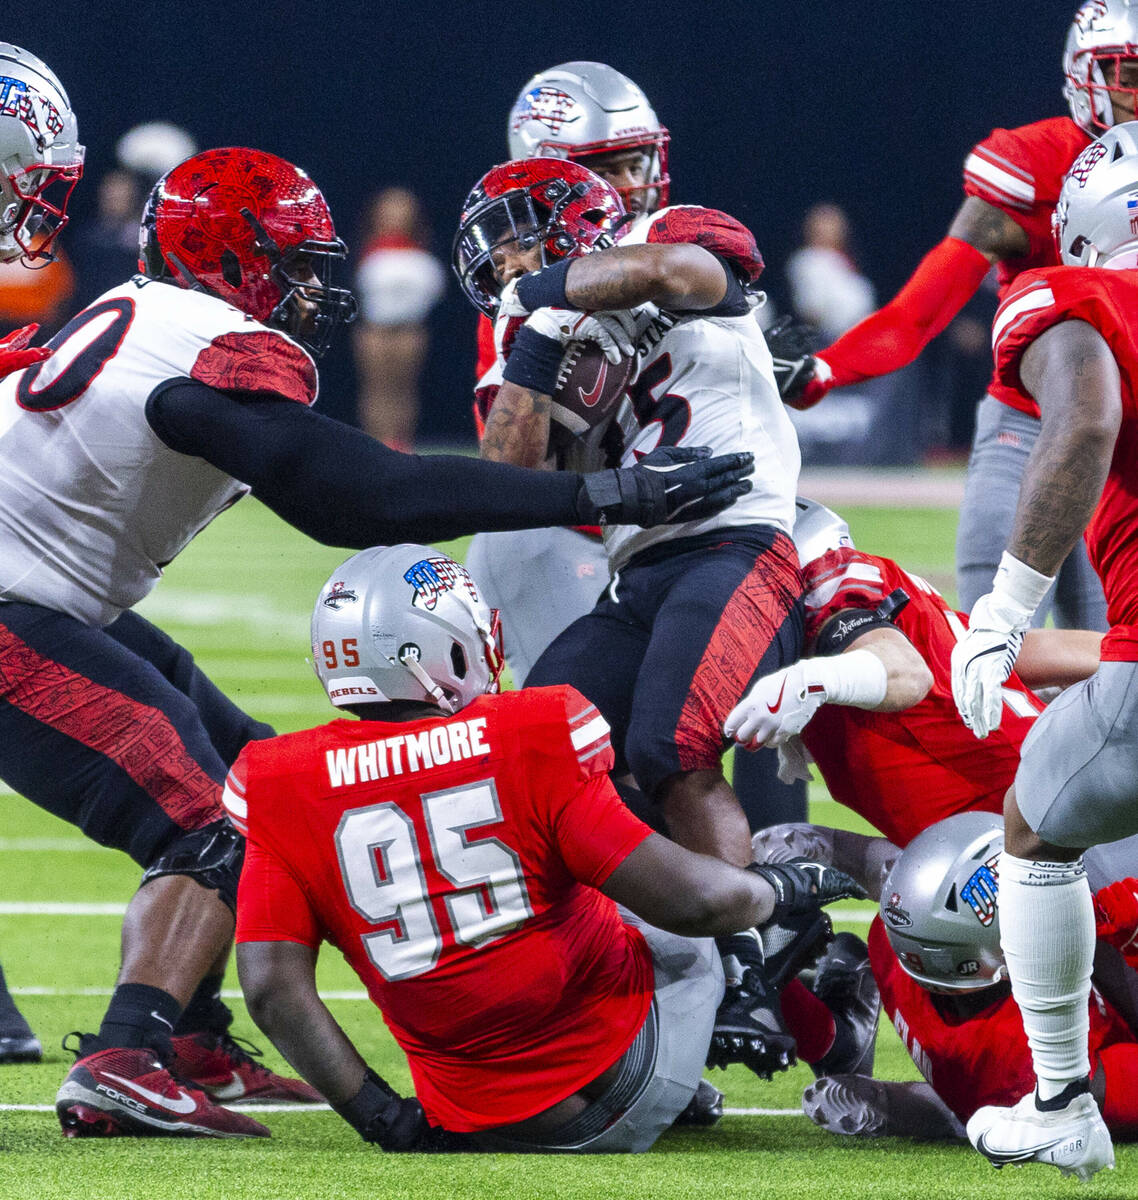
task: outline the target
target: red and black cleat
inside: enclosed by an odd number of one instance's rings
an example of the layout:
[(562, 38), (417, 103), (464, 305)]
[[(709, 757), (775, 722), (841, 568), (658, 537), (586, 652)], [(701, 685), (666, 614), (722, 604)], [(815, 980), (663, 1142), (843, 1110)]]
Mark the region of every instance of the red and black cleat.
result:
[(109, 1048), (82, 1055), (94, 1042), (81, 1037), (79, 1056), (56, 1095), (56, 1109), (64, 1136), (188, 1136), (230, 1138), (270, 1136), (270, 1130), (256, 1121), (217, 1105), (202, 1091), (174, 1077), (150, 1048)]
[(266, 1103), (272, 1102), (322, 1103), (324, 1099), (317, 1091), (304, 1081), (275, 1074), (254, 1059), (262, 1053), (254, 1047), (245, 1048), (229, 1035), (202, 1032), (190, 1035), (177, 1036), (172, 1039), (174, 1054), (171, 1069), (175, 1075), (191, 1082), (204, 1091), (214, 1100), (228, 1103), (237, 1101)]

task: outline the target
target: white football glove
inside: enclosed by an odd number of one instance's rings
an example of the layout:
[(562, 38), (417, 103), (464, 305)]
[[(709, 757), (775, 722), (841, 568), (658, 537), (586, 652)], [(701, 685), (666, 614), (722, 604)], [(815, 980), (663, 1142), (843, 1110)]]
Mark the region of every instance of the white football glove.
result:
[(978, 599), (970, 614), (968, 633), (952, 648), (951, 669), (953, 697), (963, 723), (979, 739), (983, 739), (1000, 726), (1003, 701), (1002, 688), (1012, 671), (1033, 613), (991, 592)]
[(746, 696), (730, 712), (724, 724), (725, 735), (748, 749), (754, 750), (764, 746), (779, 747), (800, 733), (828, 697), (825, 686), (812, 677), (811, 660), (802, 660), (760, 679)]
[(618, 311), (589, 313), (555, 308), (541, 308), (530, 315), (524, 324), (544, 336), (559, 340), (563, 347), (574, 341), (591, 341), (598, 345), (609, 362), (616, 364), (635, 354), (636, 319), (629, 311)]

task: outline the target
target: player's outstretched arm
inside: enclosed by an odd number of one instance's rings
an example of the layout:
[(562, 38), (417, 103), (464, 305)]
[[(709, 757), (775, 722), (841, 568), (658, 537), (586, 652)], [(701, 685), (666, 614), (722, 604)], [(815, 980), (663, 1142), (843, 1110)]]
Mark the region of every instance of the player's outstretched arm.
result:
[(1098, 501), (1109, 470), (1122, 414), (1120, 371), (1107, 342), (1089, 323), (1070, 319), (1046, 329), (1023, 351), (1019, 374), (1026, 390), (1041, 406), (1041, 432), (1027, 464), (1021, 485), (1012, 534), (989, 593), (978, 599), (970, 614), (968, 634), (952, 650), (952, 682), (954, 698), (964, 724), (980, 739), (999, 727), (1002, 708), (1001, 688), (1010, 673), (1036, 609), (1048, 591), (1061, 564), (1081, 536)]
[[(836, 342), (812, 356), (812, 372), (784, 370), (785, 390), (780, 389), (784, 401), (796, 408), (809, 408), (831, 390), (899, 370), (914, 360), (931, 340), (941, 333), (971, 298), (994, 263), (1027, 255), (1030, 248), (1027, 232), (1005, 213), (978, 197), (969, 196), (960, 207), (945, 238), (923, 258), (907, 283), (891, 301), (847, 331)], [(771, 352), (779, 352), (777, 342)]]
[(1099, 667), (1103, 633), (1095, 631), (1046, 628), (1028, 630), (1014, 667), (1021, 680), (1033, 689), (1052, 687), (1064, 688), (1090, 677)]
[(713, 515), (749, 490), (754, 457), (748, 453), (710, 457), (706, 448), (661, 448), (633, 467), (588, 474), (535, 471), (453, 455), (412, 456), (392, 451), (360, 432), (290, 401), (236, 398), (196, 383), (176, 383), (151, 396), (145, 413), (153, 431), (172, 450), (200, 457), (252, 488), (254, 494), (291, 525), (325, 544), (355, 548), (400, 541), (433, 542), (474, 532), (582, 524), (629, 524), (646, 526)]

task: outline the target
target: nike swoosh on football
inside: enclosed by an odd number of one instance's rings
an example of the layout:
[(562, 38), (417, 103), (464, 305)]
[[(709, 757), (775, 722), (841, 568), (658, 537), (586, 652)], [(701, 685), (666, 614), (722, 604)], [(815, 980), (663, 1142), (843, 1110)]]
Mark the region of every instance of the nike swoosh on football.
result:
[(786, 678), (784, 677), (777, 697), (774, 705), (767, 704), (768, 711), (773, 714), (777, 712), (781, 706), (781, 704), (785, 688)]
[(1060, 1144), (1065, 1138), (1060, 1137), (1045, 1143), (1011, 1152), (988, 1149), (985, 1132), (977, 1139), (976, 1149), (994, 1163), (1011, 1163), (1030, 1159), (1035, 1155), (1051, 1149)]
[(246, 1093), (246, 1085), (239, 1074), (234, 1070), (231, 1074), (231, 1082), (219, 1088), (210, 1087), (214, 1099), (229, 1102), (243, 1097)]
[(592, 390), (586, 393), (580, 386), (578, 391), (581, 404), (585, 407), (592, 407), (599, 401), (607, 376), (608, 360), (602, 360), (595, 385)]
[(166, 1109), (173, 1112), (185, 1115), (195, 1111), (197, 1103), (188, 1093), (179, 1088), (179, 1098), (172, 1098), (144, 1087), (137, 1082), (116, 1075), (109, 1072), (103, 1072), (104, 1077), (115, 1081), (123, 1085), (157, 1107)]

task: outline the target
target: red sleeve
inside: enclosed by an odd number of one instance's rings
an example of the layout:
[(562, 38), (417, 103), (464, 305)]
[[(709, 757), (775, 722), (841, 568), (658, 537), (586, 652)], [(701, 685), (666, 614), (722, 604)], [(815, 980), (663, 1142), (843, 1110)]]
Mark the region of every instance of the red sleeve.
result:
[(977, 197), (1003, 212), (1020, 226), (1028, 236), (1030, 249), (1020, 265), (1049, 265), (1055, 262), (1051, 230), (1051, 219), (1064, 176), (1077, 156), (1091, 141), (1090, 137), (1068, 118), (1052, 118), (1013, 129), (995, 128), (989, 136), (975, 146), (965, 160), (963, 180), (965, 195)]
[(321, 930), (306, 893), (284, 863), (252, 839), (247, 843), (238, 892), (236, 941), (241, 942), (266, 941), (291, 941), (317, 948), (321, 940)]
[(830, 551), (806, 566), (804, 599), (805, 615), (805, 646), (809, 652), (826, 622), (840, 611), (853, 608), (875, 610), (894, 588), (886, 578), (881, 561), (851, 548), (840, 548)]
[(833, 372), (832, 387), (840, 387), (892, 372), (910, 364), (932, 339), (942, 332), (973, 295), (991, 267), (987, 257), (967, 242), (947, 236), (924, 257), (908, 282), (891, 302), (856, 325), (819, 355)]
[(216, 338), (198, 354), (190, 373), (192, 379), (221, 392), (235, 392), (267, 398), (281, 398), (310, 406), (316, 401), (318, 386), (315, 365), (307, 353), (282, 334), (263, 329), (245, 333), (227, 333)]
[(246, 791), (247, 765), (245, 749), (243, 748), (230, 770), (225, 781), (222, 796), (222, 800), (228, 816), (235, 828), (244, 836), (248, 836)]
[(571, 800), (563, 805), (556, 815), (554, 834), (560, 855), (573, 877), (583, 883), (599, 889), (610, 875), (653, 831), (630, 811), (620, 799), (609, 779), (604, 776), (591, 779), (580, 786)]
[(764, 270), (764, 263), (752, 233), (736, 219), (721, 211), (694, 206), (675, 206), (665, 210), (652, 222), (646, 237), (647, 243), (695, 244), (719, 255), (737, 267), (749, 282), (754, 283)]
[(494, 364), (496, 360), (496, 348), (494, 342), (494, 327), (492, 321), (484, 314), (479, 314), (477, 330), (477, 350), (476, 379), (481, 380)]
[(1050, 327), (1070, 318), (1093, 319), (1089, 313), (1083, 314), (1078, 307), (1066, 302), (1053, 286), (1057, 272), (1077, 270), (1073, 268), (1053, 268), (1045, 270), (1025, 272), (1018, 277), (998, 309), (993, 325), (993, 348), (997, 379), (1032, 404), (1036, 404), (1021, 382), (1019, 368), (1023, 354), (1035, 339)]

